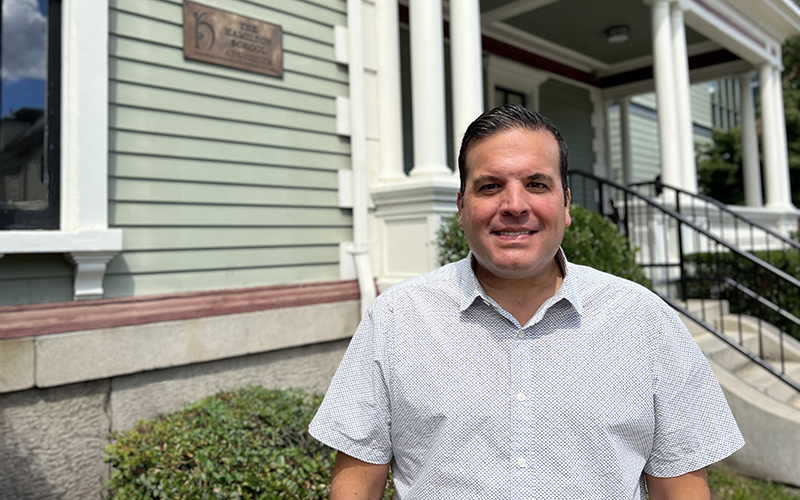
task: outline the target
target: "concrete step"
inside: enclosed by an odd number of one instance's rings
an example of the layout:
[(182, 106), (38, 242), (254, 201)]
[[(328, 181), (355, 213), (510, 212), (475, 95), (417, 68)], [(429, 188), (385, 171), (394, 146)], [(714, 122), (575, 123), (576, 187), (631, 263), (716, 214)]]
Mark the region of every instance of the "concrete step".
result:
[[(781, 353), (781, 331), (771, 324), (759, 320), (753, 316), (729, 314), (715, 320), (715, 326), (728, 335), (734, 338), (738, 338), (738, 333), (740, 329), (744, 334), (751, 333), (762, 336), (763, 352), (763, 357), (767, 359), (780, 359)], [(800, 341), (785, 333), (782, 337), (784, 359), (788, 361), (800, 361)]]
[[(729, 314), (729, 305), (728, 301), (712, 300), (690, 299), (687, 301), (682, 301), (681, 304), (691, 312), (713, 325), (715, 320), (721, 315)], [(690, 320), (687, 316), (679, 313), (682, 320), (693, 336), (708, 332), (703, 327)]]
[[(715, 335), (705, 330), (704, 333), (694, 336), (695, 340), (707, 358), (713, 359), (722, 366), (728, 370), (733, 372), (751, 362), (746, 356), (740, 353)], [(758, 353), (758, 337), (754, 333), (742, 334), (742, 345), (752, 352)], [(738, 343), (739, 339), (737, 335), (733, 340)]]
[[(734, 373), (751, 386), (761, 391), (782, 402), (789, 403), (796, 398), (800, 397), (800, 393), (755, 363), (749, 362), (734, 372)], [(800, 362), (793, 361), (785, 363), (785, 372), (787, 376), (795, 380), (800, 380)], [(780, 362), (772, 360), (771, 364), (777, 369), (781, 369)]]

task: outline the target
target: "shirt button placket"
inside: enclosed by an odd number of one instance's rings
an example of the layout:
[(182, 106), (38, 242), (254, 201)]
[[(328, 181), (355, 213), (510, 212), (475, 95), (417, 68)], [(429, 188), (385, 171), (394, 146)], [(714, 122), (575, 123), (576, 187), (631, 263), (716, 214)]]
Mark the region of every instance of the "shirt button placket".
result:
[(511, 392), (510, 397), (512, 426), (511, 459), (511, 477), (512, 491), (521, 492), (527, 491), (530, 486), (529, 464), (527, 458), (530, 452), (530, 435), (527, 397), (525, 388), (529, 378), (530, 368), (530, 357), (531, 339), (527, 338), (525, 328), (520, 328), (512, 333), (517, 339), (512, 348), (511, 363)]

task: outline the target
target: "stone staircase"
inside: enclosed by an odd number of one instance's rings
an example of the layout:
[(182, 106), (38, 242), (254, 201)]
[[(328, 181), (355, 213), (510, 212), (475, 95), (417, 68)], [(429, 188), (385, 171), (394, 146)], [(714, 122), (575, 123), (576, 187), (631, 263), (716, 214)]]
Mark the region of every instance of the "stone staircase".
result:
[[(686, 316), (679, 314), (708, 360), (720, 384), (747, 443), (744, 448), (725, 460), (728, 465), (745, 474), (800, 486), (800, 393), (756, 364)], [(779, 331), (774, 326), (749, 316), (730, 314), (727, 301), (701, 300), (692, 299), (683, 304), (687, 309), (753, 352), (758, 354), (775, 368), (781, 370)], [(800, 342), (784, 334), (783, 347), (786, 375), (800, 382)]]

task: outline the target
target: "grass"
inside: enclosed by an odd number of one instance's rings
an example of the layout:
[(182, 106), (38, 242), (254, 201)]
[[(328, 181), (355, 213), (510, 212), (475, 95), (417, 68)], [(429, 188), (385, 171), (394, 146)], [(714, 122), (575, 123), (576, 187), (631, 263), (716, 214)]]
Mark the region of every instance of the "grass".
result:
[(744, 477), (734, 473), (723, 466), (716, 466), (708, 470), (708, 479), (712, 500), (800, 500), (800, 490), (777, 483)]

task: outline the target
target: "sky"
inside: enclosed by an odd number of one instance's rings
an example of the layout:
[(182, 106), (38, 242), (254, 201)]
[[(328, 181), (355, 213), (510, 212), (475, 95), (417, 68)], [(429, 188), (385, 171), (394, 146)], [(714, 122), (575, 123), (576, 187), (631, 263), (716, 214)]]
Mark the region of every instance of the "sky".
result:
[(44, 104), (45, 52), (46, 8), (47, 0), (1, 0), (3, 29), (2, 38), (2, 108), (0, 114), (4, 117), (12, 110), (27, 107), (42, 109)]

